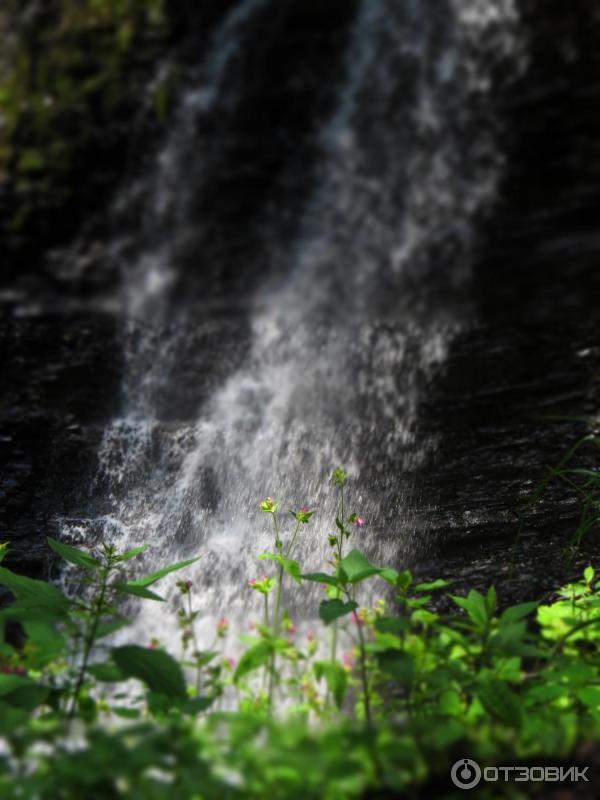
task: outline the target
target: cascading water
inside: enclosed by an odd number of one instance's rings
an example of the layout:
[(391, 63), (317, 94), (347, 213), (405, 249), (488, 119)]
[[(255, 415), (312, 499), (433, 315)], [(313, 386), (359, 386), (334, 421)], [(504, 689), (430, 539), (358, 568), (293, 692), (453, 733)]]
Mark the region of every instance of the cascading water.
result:
[[(322, 123), (318, 139), (318, 168), (292, 242), (273, 225), (263, 232), (265, 277), (260, 290), (243, 299), (248, 323), (243, 359), (197, 409), (195, 419), (177, 417), (178, 374), (191, 366), (179, 363), (185, 341), (217, 325), (207, 303), (169, 300), (168, 288), (177, 278), (177, 252), (205, 222), (194, 216), (194, 198), (202, 191), (206, 165), (219, 141), (219, 115), (239, 102), (240, 52), (257, 45), (251, 35), (259, 15), (269, 13), (270, 0), (245, 0), (226, 16), (201, 64), (190, 77), (154, 171), (124, 193), (120, 203), (148, 201), (144, 221), (137, 235), (135, 263), (125, 262), (123, 241), (113, 243), (113, 257), (123, 259), (123, 300), (127, 323), (122, 415), (106, 430), (100, 454), (99, 487), (108, 487), (110, 513), (83, 523), (64, 525), (68, 537), (93, 531), (123, 548), (149, 542), (152, 567), (198, 553), (202, 559), (187, 574), (200, 589), (198, 599), (207, 627), (220, 613), (241, 617), (248, 605), (247, 579), (259, 572), (254, 556), (270, 547), (269, 521), (256, 514), (258, 501), (269, 493), (283, 501), (284, 508), (308, 504), (319, 509), (299, 544), (298, 558), (305, 568), (321, 568), (326, 558), (325, 519), (331, 519), (334, 500), (326, 482), (332, 467), (342, 463), (358, 481), (350, 503), (369, 521), (366, 549), (377, 562), (395, 564), (411, 550), (411, 535), (404, 525), (409, 511), (400, 492), (389, 502), (389, 473), (399, 476), (426, 457), (435, 443), (417, 440), (416, 426), (420, 388), (425, 377), (443, 364), (445, 350), (458, 324), (453, 301), (467, 281), (478, 224), (493, 203), (504, 160), (490, 109), (495, 70), (502, 66), (517, 71), (522, 52), (515, 9), (511, 0), (457, 0), (397, 3), (392, 0), (364, 0), (357, 8), (333, 111)], [(155, 606), (137, 617), (141, 637), (169, 637)], [(162, 412), (165, 394), (173, 405), (167, 419)], [(438, 287), (437, 297), (426, 289), (430, 284)], [(202, 372), (202, 357), (192, 367)]]

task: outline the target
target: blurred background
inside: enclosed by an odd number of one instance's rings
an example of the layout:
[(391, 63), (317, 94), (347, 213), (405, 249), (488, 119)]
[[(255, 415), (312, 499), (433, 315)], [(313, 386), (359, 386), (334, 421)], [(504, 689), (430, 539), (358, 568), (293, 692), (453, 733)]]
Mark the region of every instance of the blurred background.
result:
[[(526, 503), (548, 464), (555, 464), (597, 418), (600, 356), (597, 308), (600, 297), (600, 9), (594, 0), (113, 0), (1, 0), (0, 22), (0, 540), (12, 540), (12, 561), (32, 575), (48, 571), (45, 534), (75, 542), (151, 543), (156, 563), (201, 551), (207, 608), (217, 593), (233, 606), (261, 535), (256, 505), (267, 494), (280, 498), (286, 508), (305, 504), (332, 511), (328, 474), (338, 462), (352, 474), (352, 503), (365, 519), (365, 549), (381, 561), (481, 584), (501, 580), (516, 599), (562, 581), (560, 554), (576, 528), (577, 508), (572, 495), (555, 486), (533, 510)], [(302, 547), (302, 560), (320, 565), (326, 553), (321, 514)], [(517, 571), (508, 570), (520, 524)]]

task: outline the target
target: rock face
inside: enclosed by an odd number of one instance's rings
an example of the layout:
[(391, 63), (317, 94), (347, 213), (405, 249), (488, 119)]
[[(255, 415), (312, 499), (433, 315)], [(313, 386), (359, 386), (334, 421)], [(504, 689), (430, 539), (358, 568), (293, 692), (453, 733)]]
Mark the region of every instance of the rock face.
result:
[[(577, 510), (570, 494), (556, 484), (536, 510), (527, 510), (527, 493), (587, 428), (572, 418), (598, 414), (600, 345), (595, 316), (600, 287), (596, 209), (600, 206), (599, 13), (593, 0), (575, 5), (556, 0), (523, 0), (521, 14), (529, 65), (515, 83), (499, 80), (495, 114), (507, 140), (507, 164), (497, 203), (480, 230), (472, 279), (462, 284), (456, 300), (468, 322), (452, 340), (442, 370), (414, 376), (418, 404), (410, 436), (438, 443), (420, 460), (384, 454), (383, 433), (378, 440), (377, 410), (365, 406), (363, 452), (379, 454), (362, 466), (388, 508), (408, 507), (409, 544), (399, 554), (423, 574), (445, 573), (484, 584), (508, 572), (513, 555), (518, 569), (507, 585), (515, 598), (545, 590), (563, 578), (560, 557), (577, 521)], [(14, 540), (13, 560), (32, 575), (46, 569), (42, 534), (55, 533), (59, 519), (95, 517), (110, 510), (98, 488), (98, 453), (105, 429), (122, 408), (125, 330), (119, 292), (125, 274), (116, 268), (109, 244), (118, 234), (131, 264), (140, 259), (134, 236), (145, 225), (139, 197), (114, 212), (112, 194), (147, 167), (169, 123), (170, 95), (192, 73), (199, 48), (207, 48), (211, 33), (238, 3), (167, 2), (159, 22), (147, 15), (104, 75), (118, 30), (113, 26), (76, 33), (72, 56), (90, 46), (96, 56), (85, 60), (90, 86), (44, 117), (44, 147), (75, 142), (67, 160), (39, 157), (36, 125), (28, 112), (19, 117), (0, 191), (5, 226), (1, 236), (3, 304), (0, 316), (0, 537)], [(201, 191), (191, 194), (186, 212), (194, 222), (173, 251), (176, 277), (169, 285), (169, 318), (156, 336), (177, 325), (179, 307), (194, 319), (157, 394), (155, 410), (161, 423), (153, 436), (171, 435), (174, 424), (190, 421), (248, 355), (252, 330), (247, 300), (267, 276), (264, 255), (270, 229), (276, 226), (282, 251), (298, 230), (300, 211), (320, 170), (317, 123), (328, 113), (357, 4), (342, 0), (325, 4), (283, 0), (257, 16), (252, 54), (238, 61), (234, 79), (243, 102), (222, 104), (217, 138), (200, 117), (197, 141), (211, 145)], [(395, 341), (393, 313), (356, 358), (366, 381), (373, 375), (377, 341)], [(390, 360), (391, 395), (407, 388), (402, 359)], [(203, 505), (217, 504), (219, 491), (209, 472), (203, 475)], [(52, 16), (44, 21), (42, 61), (52, 57)], [(390, 511), (388, 536), (405, 534)], [(190, 157), (187, 176), (195, 181), (201, 167)], [(518, 551), (512, 550), (522, 514), (525, 520)], [(427, 292), (443, 296), (448, 287), (444, 281)], [(42, 98), (46, 90), (40, 83), (31, 97)], [(406, 302), (390, 292), (389, 305)], [(70, 53), (61, 37), (59, 51)], [(435, 300), (427, 313), (436, 317)]]
[(95, 470), (97, 449), (107, 420), (117, 411), (122, 356), (117, 343), (115, 318), (107, 316), (60, 313), (23, 318), (4, 316), (0, 322), (0, 361), (2, 365), (2, 400), (0, 406), (0, 528), (3, 538), (11, 540), (14, 559), (29, 573), (37, 573), (44, 568), (44, 535), (57, 533), (57, 516), (72, 513), (87, 514)]
[(44, 4), (31, 0), (22, 4), (10, 4), (0, 17), (0, 31), (6, 44), (0, 87), (2, 102), (0, 111), (0, 256), (3, 266), (2, 283), (12, 283), (31, 275), (51, 285), (57, 280), (44, 258), (49, 248), (60, 246), (72, 239), (110, 197), (117, 181), (129, 163), (138, 134), (149, 138), (158, 131), (169, 104), (160, 97), (168, 88), (160, 83), (157, 68), (163, 53), (167, 53), (167, 23), (159, 12), (160, 3), (148, 2), (131, 3), (117, 11), (114, 3), (85, 3), (76, 5), (56, 0)]
[[(430, 541), (431, 569), (452, 564), (480, 572), (483, 583), (497, 571), (507, 573), (513, 557), (523, 578), (520, 594), (557, 585), (570, 559), (563, 554), (576, 529), (580, 510), (572, 491), (554, 481), (541, 504), (531, 508), (528, 501), (550, 465), (555, 467), (573, 445), (591, 429), (582, 420), (597, 420), (600, 397), (600, 340), (596, 320), (600, 286), (600, 243), (596, 230), (596, 209), (600, 203), (600, 118), (597, 102), (600, 84), (600, 59), (593, 42), (600, 31), (600, 16), (594, 3), (580, 3), (575, 11), (562, 3), (539, 3), (529, 0), (522, 8), (530, 50), (528, 70), (501, 103), (508, 120), (512, 144), (500, 201), (484, 233), (472, 288), (477, 323), (453, 342), (445, 371), (430, 389), (423, 416), (424, 431), (438, 431), (442, 445), (422, 483), (435, 535)], [(597, 558), (597, 532), (591, 531), (576, 564)], [(578, 466), (598, 465), (594, 448), (584, 449)], [(511, 550), (523, 518), (520, 547)]]

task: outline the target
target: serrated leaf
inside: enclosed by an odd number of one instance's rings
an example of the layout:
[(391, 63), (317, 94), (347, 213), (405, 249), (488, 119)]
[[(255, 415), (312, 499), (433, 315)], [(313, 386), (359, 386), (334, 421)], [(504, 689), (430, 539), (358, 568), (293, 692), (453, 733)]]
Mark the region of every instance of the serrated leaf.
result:
[(114, 584), (113, 588), (119, 593), (126, 594), (157, 601), (164, 602), (164, 598), (147, 589), (143, 586), (135, 585), (137, 584), (129, 582), (127, 583), (122, 583)]
[(187, 695), (184, 677), (180, 666), (169, 654), (162, 650), (154, 650), (134, 645), (129, 645), (111, 649), (111, 655), (113, 660), (125, 677), (137, 678), (147, 685), (150, 690), (174, 699), (185, 699)]
[(436, 579), (436, 580), (429, 582), (420, 583), (414, 586), (414, 591), (424, 592), (425, 591), (432, 591), (444, 588), (451, 585), (451, 581), (440, 579)]
[(131, 559), (136, 557), (147, 550), (149, 546), (147, 544), (132, 549), (124, 552), (120, 554), (116, 557), (116, 561), (123, 562)]
[(471, 590), (466, 598), (451, 596), (451, 599), (458, 605), (466, 611), (470, 619), (479, 629), (483, 630), (488, 625), (488, 611), (485, 598), (477, 590)]
[(38, 580), (15, 574), (4, 567), (0, 567), (0, 584), (6, 586), (17, 598), (23, 608), (31, 609), (39, 608), (49, 614), (54, 613), (61, 615), (65, 615), (71, 605), (67, 597), (55, 587), (44, 581)]
[(339, 587), (339, 581), (337, 577), (329, 575), (325, 573), (318, 572), (314, 573), (302, 574), (300, 577), (304, 580), (314, 582), (323, 583), (335, 587)]
[(386, 581), (389, 585), (396, 586), (399, 577), (399, 573), (395, 570), (391, 568), (384, 568), (380, 570), (380, 577)]
[(281, 565), (284, 571), (292, 577), (296, 582), (300, 583), (301, 581), (300, 567), (297, 561), (286, 558), (280, 554), (264, 553), (257, 556), (261, 560), (271, 560)]
[(194, 697), (184, 703), (181, 707), (181, 712), (191, 715), (197, 714), (207, 710), (214, 703), (215, 699), (214, 697)]
[(139, 709), (134, 708), (127, 706), (114, 706), (110, 709), (112, 713), (121, 718), (128, 719), (136, 719), (140, 717), (141, 713)]
[(106, 663), (102, 663), (90, 665), (87, 670), (95, 679), (101, 682), (119, 682), (127, 679), (122, 671), (113, 663), (108, 662)]
[(33, 685), (33, 681), (26, 677), (20, 675), (0, 673), (0, 696), (11, 693), (17, 689), (29, 687)]
[(99, 624), (96, 631), (96, 639), (101, 639), (121, 629), (130, 623), (130, 621), (124, 618), (115, 618)]
[(262, 641), (247, 650), (241, 657), (239, 661), (233, 677), (234, 683), (238, 683), (242, 677), (267, 663), (271, 657), (274, 649), (268, 641)]
[(537, 600), (533, 602), (527, 602), (508, 607), (501, 615), (499, 619), (500, 626), (501, 625), (511, 624), (520, 620), (535, 610), (539, 604)]
[(414, 670), (412, 657), (407, 653), (403, 651), (395, 649), (389, 649), (376, 653), (376, 656), (380, 670), (393, 679), (405, 687), (409, 687), (412, 682), (414, 674)]
[(489, 679), (482, 682), (477, 691), (478, 696), (483, 706), (488, 713), (502, 722), (513, 727), (520, 727), (522, 720), (522, 707), (519, 699), (508, 687), (503, 681), (493, 679)]
[(336, 598), (334, 599), (322, 601), (319, 608), (319, 618), (327, 625), (339, 618), (350, 613), (358, 608), (358, 604), (353, 601), (349, 601), (345, 602)]
[(2, 702), (16, 708), (31, 712), (40, 705), (44, 703), (50, 691), (44, 686), (31, 682), (27, 683), (29, 684), (14, 689), (10, 692), (6, 692), (2, 694)]
[(167, 566), (145, 577), (133, 580), (128, 582), (129, 586), (134, 585), (136, 586), (147, 587), (153, 584), (167, 575), (171, 573), (179, 570), (197, 561), (201, 557), (197, 557), (190, 559)]
[(577, 690), (577, 697), (579, 701), (591, 709), (595, 710), (600, 709), (600, 686), (590, 686)]
[(51, 549), (66, 561), (84, 569), (97, 569), (102, 565), (99, 561), (86, 552), (57, 541), (51, 537), (47, 536), (46, 539)]
[(379, 617), (374, 621), (374, 626), (377, 631), (381, 633), (389, 633), (396, 634), (404, 632), (410, 628), (410, 623), (406, 618), (396, 617)]
[(315, 662), (314, 669), (317, 680), (321, 680), (324, 677), (326, 681), (328, 688), (332, 695), (338, 708), (341, 709), (348, 685), (348, 675), (345, 669), (337, 662)]
[(341, 559), (338, 566), (340, 571), (344, 575), (347, 582), (354, 584), (359, 582), (373, 575), (379, 574), (381, 570), (370, 563), (366, 557), (357, 549), (353, 549), (348, 555)]

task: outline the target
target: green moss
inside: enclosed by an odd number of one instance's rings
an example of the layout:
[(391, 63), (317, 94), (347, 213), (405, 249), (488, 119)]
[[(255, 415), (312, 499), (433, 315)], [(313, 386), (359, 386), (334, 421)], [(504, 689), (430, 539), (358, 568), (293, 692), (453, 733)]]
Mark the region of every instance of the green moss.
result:
[(11, 2), (0, 15), (0, 32), (4, 45), (0, 58), (0, 177), (11, 191), (13, 206), (10, 211), (13, 229), (23, 227), (35, 211), (36, 198), (44, 191), (65, 187), (77, 191), (76, 181), (68, 172), (100, 140), (99, 131), (123, 111), (130, 108), (143, 89), (163, 42), (164, 26), (161, 0), (52, 0), (41, 16), (33, 20), (27, 3)]

